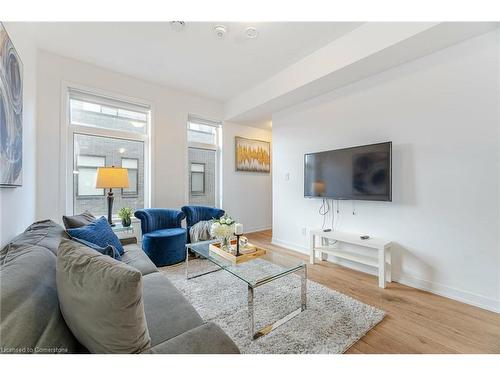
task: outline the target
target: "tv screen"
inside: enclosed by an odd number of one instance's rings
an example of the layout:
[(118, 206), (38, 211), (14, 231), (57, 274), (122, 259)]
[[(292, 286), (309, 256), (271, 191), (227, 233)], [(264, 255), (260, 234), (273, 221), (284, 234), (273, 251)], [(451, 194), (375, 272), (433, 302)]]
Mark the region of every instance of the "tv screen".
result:
[(333, 150), (329, 151), (306, 154), (304, 162), (304, 196), (310, 198), (329, 198), (334, 199), (357, 200), (392, 201), (392, 173), (391, 169), (392, 155), (392, 142), (383, 143)]

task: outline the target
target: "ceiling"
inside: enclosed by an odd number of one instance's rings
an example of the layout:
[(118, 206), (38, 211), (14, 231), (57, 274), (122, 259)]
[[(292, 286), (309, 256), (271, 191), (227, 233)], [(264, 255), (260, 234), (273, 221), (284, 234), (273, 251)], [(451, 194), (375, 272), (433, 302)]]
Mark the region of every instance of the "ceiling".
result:
[[(139, 78), (225, 102), (262, 82), (321, 47), (359, 27), (362, 23), (330, 22), (248, 22), (243, 23), (225, 22), (187, 22), (182, 30), (176, 31), (169, 22), (156, 23), (134, 22), (111, 23), (79, 22), (46, 22), (29, 24), (39, 48)], [(217, 39), (213, 28), (220, 23), (228, 27), (225, 39)], [(245, 29), (249, 26), (255, 27), (259, 33), (257, 38), (251, 40), (245, 36)]]

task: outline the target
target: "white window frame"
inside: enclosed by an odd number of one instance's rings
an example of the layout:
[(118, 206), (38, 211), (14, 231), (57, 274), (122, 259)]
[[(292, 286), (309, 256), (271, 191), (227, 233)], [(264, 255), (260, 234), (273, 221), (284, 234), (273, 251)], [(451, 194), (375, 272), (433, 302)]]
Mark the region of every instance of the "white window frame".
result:
[[(78, 174), (76, 179), (77, 179), (76, 185), (77, 187), (76, 198), (84, 199), (87, 198), (104, 197), (105, 193), (104, 189), (100, 189), (98, 190), (102, 190), (102, 194), (82, 195), (80, 194), (80, 190), (78, 187), (80, 183), (81, 173), (81, 169), (95, 169), (96, 173), (98, 168), (98, 166), (93, 167), (95, 166), (81, 165), (78, 161), (78, 157), (76, 161), (74, 161), (75, 165), (75, 170), (76, 170)], [(105, 166), (106, 162), (106, 157), (101, 155), (81, 155), (81, 154), (77, 156), (84, 156), (98, 158), (103, 159), (104, 163), (105, 164), (101, 166)]]
[[(75, 214), (73, 211), (73, 198), (74, 188), (73, 184), (74, 152), (74, 134), (80, 134), (144, 142), (144, 204), (145, 208), (150, 207), (153, 198), (152, 193), (153, 180), (151, 171), (153, 170), (152, 151), (153, 146), (151, 141), (154, 127), (153, 120), (154, 109), (152, 104), (144, 100), (113, 93), (104, 90), (81, 85), (76, 83), (63, 81), (61, 89), (61, 112), (60, 129), (61, 136), (60, 159), (60, 185), (58, 209), (61, 215), (70, 215)], [(107, 129), (82, 125), (70, 125), (70, 93), (71, 89), (77, 91), (83, 94), (88, 93), (89, 96), (97, 96), (135, 105), (149, 109), (148, 120), (148, 127), (146, 134), (142, 134), (118, 130)]]
[(216, 127), (216, 144), (211, 144), (196, 142), (191, 142), (187, 139), (186, 158), (186, 177), (187, 175), (186, 183), (187, 189), (185, 189), (186, 195), (185, 199), (188, 205), (191, 186), (189, 182), (190, 174), (189, 152), (189, 148), (195, 148), (208, 150), (212, 150), (216, 152), (216, 168), (215, 173), (217, 177), (215, 185), (215, 207), (222, 208), (223, 201), (222, 200), (222, 144), (222, 121), (210, 119), (203, 116), (189, 114), (186, 123), (186, 137), (188, 137), (188, 127), (190, 122), (198, 123)]
[(137, 168), (127, 168), (129, 172), (129, 177), (130, 175), (130, 170), (135, 171), (136, 175), (136, 182), (135, 191), (133, 192), (125, 192), (123, 188), (121, 190), (122, 197), (129, 198), (134, 198), (139, 196), (140, 177), (139, 168), (139, 160), (138, 158), (126, 157), (121, 157), (121, 168), (125, 168), (123, 165), (123, 160), (135, 160), (137, 164)]

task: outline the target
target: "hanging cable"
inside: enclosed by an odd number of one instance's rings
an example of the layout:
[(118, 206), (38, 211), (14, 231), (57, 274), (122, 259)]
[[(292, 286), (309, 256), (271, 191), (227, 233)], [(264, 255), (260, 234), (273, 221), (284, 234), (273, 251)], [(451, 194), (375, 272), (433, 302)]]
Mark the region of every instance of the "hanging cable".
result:
[[(323, 230), (325, 225), (326, 220), (326, 216), (329, 212), (331, 216), (331, 230), (334, 231), (335, 223), (335, 207), (334, 203), (335, 203), (333, 199), (331, 199), (331, 207), (330, 204), (330, 200), (327, 199), (326, 203), (328, 210), (322, 210), (325, 214), (323, 222)], [(325, 246), (331, 246), (337, 243), (337, 240), (330, 239), (325, 237), (322, 237), (322, 245)]]
[(329, 202), (326, 198), (322, 198), (322, 203), (319, 209), (319, 214), (323, 216), (323, 220), (322, 229), (325, 229), (326, 220), (326, 216), (330, 211), (330, 206)]

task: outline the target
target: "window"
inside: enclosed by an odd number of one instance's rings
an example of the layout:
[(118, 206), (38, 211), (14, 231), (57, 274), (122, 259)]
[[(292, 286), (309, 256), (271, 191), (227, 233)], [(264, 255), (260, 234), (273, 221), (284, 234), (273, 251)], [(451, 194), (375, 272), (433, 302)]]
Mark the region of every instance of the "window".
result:
[(88, 94), (84, 94), (77, 92), (72, 92), (70, 99), (70, 124), (102, 128), (113, 130), (120, 130), (140, 134), (146, 134), (148, 121), (148, 113), (137, 109), (134, 110), (125, 108), (126, 104), (121, 104), (122, 108), (119, 107), (120, 103)]
[(142, 105), (100, 96), (69, 88), (69, 150), (73, 155), (73, 166), (70, 172), (73, 176), (72, 193), (72, 204), (67, 206), (67, 212), (79, 213), (87, 210), (96, 215), (102, 215), (107, 213), (106, 189), (99, 189), (95, 187), (97, 168), (103, 166), (120, 166), (128, 169), (129, 187), (122, 189), (113, 189), (114, 195), (114, 215), (122, 207), (130, 207), (135, 210), (148, 206), (148, 194), (147, 173), (148, 169), (147, 150), (149, 140), (148, 135), (150, 124), (150, 112), (149, 107)]
[(122, 189), (122, 195), (128, 197), (137, 196), (139, 191), (139, 176), (138, 172), (139, 166), (139, 158), (121, 158), (121, 166), (128, 169), (129, 183), (129, 188)]
[(216, 127), (209, 125), (200, 124), (195, 122), (188, 122), (188, 142), (205, 143), (203, 144), (215, 145), (217, 144), (216, 139), (217, 132), (216, 131)]
[(190, 116), (188, 120), (187, 128), (189, 171), (189, 203), (192, 204), (216, 207), (221, 205), (220, 194), (220, 152), (221, 123), (197, 118)]
[(196, 195), (201, 195), (205, 193), (205, 164), (199, 163), (191, 163), (191, 194)]
[(77, 166), (76, 173), (77, 183), (76, 185), (77, 189), (76, 194), (78, 198), (89, 196), (104, 196), (104, 190), (102, 189), (95, 188), (98, 167), (104, 167), (106, 158), (102, 156), (82, 155), (77, 155)]

